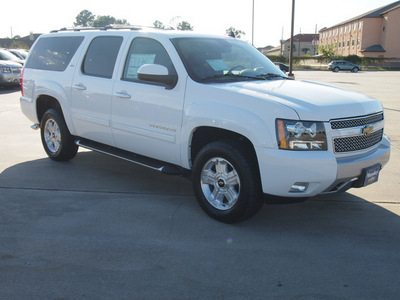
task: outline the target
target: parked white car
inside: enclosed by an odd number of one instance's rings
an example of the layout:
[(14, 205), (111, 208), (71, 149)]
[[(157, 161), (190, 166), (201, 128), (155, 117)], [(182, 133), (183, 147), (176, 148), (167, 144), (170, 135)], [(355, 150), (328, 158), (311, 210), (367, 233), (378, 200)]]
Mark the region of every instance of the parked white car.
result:
[(289, 78), (262, 54), (246, 42), (228, 37), (201, 35), (185, 32), (140, 30), (108, 30), (61, 31), (43, 35), (37, 40), (29, 54), (24, 71), (21, 102), (22, 111), (34, 123), (33, 128), (40, 128), (43, 146), (50, 158), (59, 161), (72, 160), (80, 146), (110, 154), (166, 173), (186, 175), (192, 179), (194, 192), (202, 209), (213, 218), (228, 223), (238, 222), (249, 218), (258, 212), (267, 198), (283, 199), (281, 197), (299, 199), (368, 185), (377, 181), (380, 170), (389, 161), (390, 141), (384, 133), (384, 115), (381, 103), (377, 100), (354, 92), (317, 83), (296, 81)]

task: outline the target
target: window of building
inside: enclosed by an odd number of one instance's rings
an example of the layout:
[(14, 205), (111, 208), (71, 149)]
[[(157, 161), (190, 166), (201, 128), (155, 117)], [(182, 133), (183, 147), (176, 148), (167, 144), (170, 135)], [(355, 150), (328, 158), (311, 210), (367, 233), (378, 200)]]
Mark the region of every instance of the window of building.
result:
[(88, 49), (83, 62), (82, 67), (82, 72), (87, 75), (99, 77), (111, 78), (114, 70), (115, 64), (123, 38), (118, 36), (100, 36), (93, 39)]
[(359, 24), (359, 31), (362, 27), (362, 21), (360, 21)]

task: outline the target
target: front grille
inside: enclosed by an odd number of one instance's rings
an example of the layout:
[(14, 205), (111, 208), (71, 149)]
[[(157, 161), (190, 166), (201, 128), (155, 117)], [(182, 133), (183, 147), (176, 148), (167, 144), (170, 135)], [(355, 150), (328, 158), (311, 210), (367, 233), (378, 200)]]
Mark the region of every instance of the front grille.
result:
[(355, 118), (339, 120), (331, 121), (331, 127), (333, 130), (338, 129), (350, 128), (355, 127), (363, 126), (368, 124), (372, 124), (383, 120), (384, 118), (383, 112), (378, 114), (376, 114), (368, 116)]
[(20, 74), (21, 73), (21, 69), (19, 68), (12, 68), (12, 73), (15, 74)]
[(348, 152), (362, 150), (370, 147), (376, 144), (382, 140), (383, 132), (383, 128), (371, 134), (339, 138), (334, 138), (334, 144), (335, 152), (338, 153)]

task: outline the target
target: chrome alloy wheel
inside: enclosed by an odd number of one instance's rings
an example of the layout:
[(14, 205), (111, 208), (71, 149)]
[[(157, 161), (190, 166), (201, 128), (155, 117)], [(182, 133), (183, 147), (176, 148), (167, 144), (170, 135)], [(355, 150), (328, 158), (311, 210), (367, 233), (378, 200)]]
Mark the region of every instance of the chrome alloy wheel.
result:
[(44, 131), (44, 137), (47, 148), (53, 153), (55, 153), (60, 149), (61, 145), (61, 134), (60, 129), (56, 121), (52, 119), (48, 119), (45, 124)]
[(211, 205), (217, 209), (222, 210), (230, 210), (237, 202), (240, 195), (240, 179), (236, 170), (226, 159), (218, 157), (214, 157), (205, 164), (201, 172), (201, 188), (204, 196)]

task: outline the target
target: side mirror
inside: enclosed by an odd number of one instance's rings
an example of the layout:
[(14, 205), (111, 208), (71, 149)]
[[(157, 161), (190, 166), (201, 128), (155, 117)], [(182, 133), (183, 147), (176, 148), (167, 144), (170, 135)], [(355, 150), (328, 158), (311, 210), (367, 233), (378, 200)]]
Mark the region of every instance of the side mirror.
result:
[(177, 81), (177, 75), (170, 74), (168, 73), (168, 69), (164, 66), (156, 64), (143, 64), (138, 70), (138, 79), (141, 80), (152, 82), (159, 83), (166, 85), (168, 88), (172, 88), (176, 85)]

